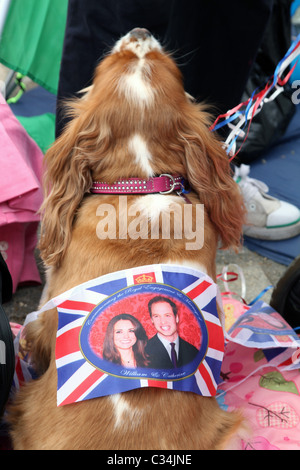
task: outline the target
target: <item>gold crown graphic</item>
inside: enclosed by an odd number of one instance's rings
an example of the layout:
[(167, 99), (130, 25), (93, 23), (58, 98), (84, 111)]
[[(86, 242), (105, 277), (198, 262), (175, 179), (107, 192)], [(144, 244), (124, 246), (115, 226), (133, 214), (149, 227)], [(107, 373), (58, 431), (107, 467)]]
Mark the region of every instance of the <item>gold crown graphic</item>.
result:
[(136, 277), (135, 280), (136, 283), (143, 283), (152, 282), (154, 281), (154, 277), (151, 275), (142, 274), (142, 275)]

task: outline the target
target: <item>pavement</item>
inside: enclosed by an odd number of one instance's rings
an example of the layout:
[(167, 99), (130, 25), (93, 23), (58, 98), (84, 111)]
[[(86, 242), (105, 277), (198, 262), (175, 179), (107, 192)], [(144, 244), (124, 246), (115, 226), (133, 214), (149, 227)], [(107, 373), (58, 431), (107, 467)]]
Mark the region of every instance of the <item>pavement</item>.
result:
[[(231, 251), (218, 251), (216, 260), (217, 268), (217, 273), (221, 274), (224, 266), (228, 266), (228, 271), (240, 273), (241, 269), (244, 276), (246, 285), (246, 294), (244, 300), (249, 303), (268, 286), (275, 286), (280, 278), (288, 267), (274, 262), (251, 251), (243, 246), (238, 254)], [(19, 287), (13, 296), (11, 301), (4, 305), (4, 309), (10, 321), (23, 324), (26, 315), (38, 309), (40, 298), (43, 290), (45, 279), (43, 266), (39, 256), (38, 250), (36, 250), (36, 261), (41, 275), (42, 283), (41, 285)], [(230, 290), (241, 295), (241, 275), (237, 280), (229, 284)], [(271, 287), (262, 298), (265, 302), (269, 303), (273, 289)], [(222, 293), (225, 289), (224, 283), (219, 280), (218, 284)]]

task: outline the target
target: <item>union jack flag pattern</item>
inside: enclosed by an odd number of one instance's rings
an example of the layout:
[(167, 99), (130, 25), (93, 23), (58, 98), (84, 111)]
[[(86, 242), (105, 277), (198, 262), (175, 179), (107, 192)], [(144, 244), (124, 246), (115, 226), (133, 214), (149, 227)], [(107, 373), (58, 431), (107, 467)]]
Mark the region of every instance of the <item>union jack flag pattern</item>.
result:
[[(58, 326), (56, 348), (56, 362), (58, 378), (57, 399), (58, 406), (127, 391), (142, 387), (155, 387), (192, 392), (205, 396), (214, 396), (220, 379), (220, 373), (224, 350), (224, 336), (217, 309), (217, 286), (205, 273), (188, 268), (171, 265), (150, 265), (109, 274), (81, 285), (70, 291), (55, 301), (58, 311)], [(103, 339), (109, 320), (122, 311), (131, 309), (131, 313), (136, 317), (143, 326), (148, 338), (156, 333), (147, 310), (146, 305), (151, 298), (158, 295), (171, 298), (178, 308), (179, 320), (179, 335), (187, 342), (192, 343), (197, 352), (186, 364), (175, 369), (153, 369), (149, 367), (128, 367), (103, 359)]]
[(259, 301), (254, 304), (246, 311), (239, 318), (226, 333), (226, 338), (231, 342), (239, 344), (249, 348), (269, 349), (294, 348), (299, 348), (300, 344), (299, 338), (297, 334), (278, 312), (277, 312), (269, 305), (262, 301)]
[[(56, 360), (58, 379), (57, 402), (59, 406), (92, 398), (123, 392), (141, 387), (155, 387), (192, 392), (205, 396), (214, 396), (221, 391), (216, 389), (224, 386), (219, 375), (224, 378), (229, 371), (228, 363), (234, 349), (239, 348), (244, 351), (262, 352), (264, 360), (260, 360), (255, 366), (256, 371), (266, 366), (275, 367), (279, 370), (291, 370), (299, 368), (300, 358), (300, 340), (297, 334), (273, 308), (261, 301), (257, 302), (243, 313), (227, 331), (222, 328), (217, 311), (217, 303), (222, 316), (222, 324), (225, 325), (222, 298), (216, 285), (206, 274), (193, 269), (172, 265), (151, 265), (109, 274), (80, 285), (51, 300), (38, 311), (27, 315), (24, 326), (29, 322), (36, 320), (39, 314), (57, 306), (59, 320), (56, 345)], [(127, 312), (141, 324), (148, 340), (155, 336), (156, 332), (148, 310), (148, 302), (157, 295), (171, 299), (177, 306), (179, 319), (178, 334), (196, 353), (181, 366), (153, 369), (148, 365), (127, 367), (113, 360), (106, 360), (104, 352), (104, 342), (109, 323), (120, 314)], [(22, 328), (15, 339), (16, 363), (13, 391), (19, 388), (23, 383), (38, 378), (30, 361), (30, 357), (22, 347)], [(244, 375), (239, 379), (244, 380), (255, 372), (251, 363), (248, 370), (244, 363)], [(224, 335), (226, 347), (224, 356)], [(236, 378), (235, 385), (240, 382)]]

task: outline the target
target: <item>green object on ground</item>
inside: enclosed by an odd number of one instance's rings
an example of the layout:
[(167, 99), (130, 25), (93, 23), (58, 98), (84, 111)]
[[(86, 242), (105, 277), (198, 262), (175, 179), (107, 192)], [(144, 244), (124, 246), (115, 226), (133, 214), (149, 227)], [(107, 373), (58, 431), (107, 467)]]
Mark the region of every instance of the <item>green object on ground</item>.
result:
[(55, 94), (57, 93), (60, 66), (67, 14), (68, 0), (12, 0), (5, 23), (0, 45), (0, 62), (9, 68), (29, 77), (36, 83)]
[(42, 151), (45, 154), (48, 149), (53, 143), (55, 139), (55, 115), (51, 113), (47, 113), (41, 115), (29, 117), (20, 116), (16, 116), (16, 117), (26, 130), (30, 137), (35, 141)]

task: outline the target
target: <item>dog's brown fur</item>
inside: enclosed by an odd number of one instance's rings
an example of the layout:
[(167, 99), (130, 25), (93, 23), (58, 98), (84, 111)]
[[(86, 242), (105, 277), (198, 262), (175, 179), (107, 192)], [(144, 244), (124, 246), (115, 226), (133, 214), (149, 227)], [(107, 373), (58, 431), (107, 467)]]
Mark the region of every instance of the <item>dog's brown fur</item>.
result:
[[(239, 246), (244, 215), (242, 199), (230, 173), (228, 158), (215, 134), (209, 131), (210, 117), (199, 104), (191, 102), (185, 94), (180, 73), (173, 61), (165, 52), (154, 47), (143, 57), (147, 67), (141, 75), (154, 92), (154, 100), (144, 106), (122, 93), (119, 80), (135, 67), (139, 59), (128, 46), (136, 41), (135, 36), (129, 36), (97, 68), (93, 85), (83, 97), (71, 103), (72, 119), (45, 157), (46, 165), (46, 196), (44, 201), (40, 248), (42, 256), (50, 271), (45, 301), (79, 284), (107, 273), (142, 265), (164, 263), (191, 264), (205, 270), (215, 280), (215, 257), (219, 239), (225, 248)], [(51, 309), (26, 328), (27, 342), (31, 347), (32, 358), (41, 377), (21, 389), (10, 411), (11, 435), (16, 449), (222, 449), (237, 431), (241, 423), (241, 416), (221, 411), (214, 398), (205, 398), (194, 394), (156, 389), (141, 389), (110, 397), (89, 400), (76, 404), (56, 407), (56, 372), (54, 351), (57, 323), (57, 311)], [(96, 214), (97, 208), (102, 203), (113, 204), (118, 215), (119, 197), (112, 195), (90, 195), (89, 190), (93, 180), (113, 182), (117, 179), (134, 177), (145, 178), (150, 177), (134, 158), (127, 143), (134, 133), (140, 135), (145, 141), (152, 156), (151, 164), (154, 174), (177, 173), (187, 178), (192, 188), (189, 198), (193, 205), (203, 203), (205, 208), (204, 245), (199, 251), (186, 250), (186, 239), (175, 239), (172, 230), (170, 240), (153, 239), (99, 240), (95, 234), (99, 218)], [(130, 207), (148, 196), (128, 196), (127, 202)], [(158, 196), (183, 205), (184, 199), (173, 195)]]

